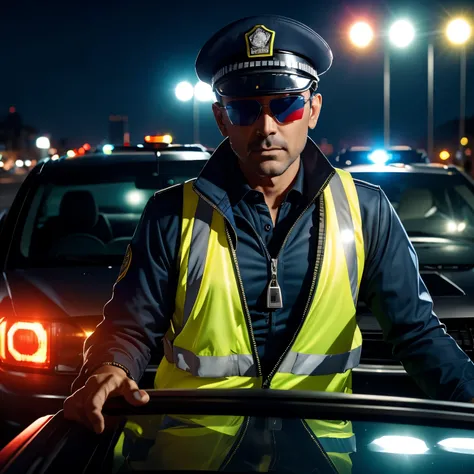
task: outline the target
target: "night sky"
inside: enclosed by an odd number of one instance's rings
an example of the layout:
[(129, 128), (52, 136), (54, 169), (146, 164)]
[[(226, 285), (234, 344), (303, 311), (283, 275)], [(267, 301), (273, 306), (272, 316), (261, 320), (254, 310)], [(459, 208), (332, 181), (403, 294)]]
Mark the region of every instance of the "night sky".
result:
[[(323, 36), (333, 49), (335, 62), (329, 72), (322, 76), (319, 90), (323, 96), (323, 110), (317, 129), (310, 134), (315, 140), (325, 137), (335, 144), (367, 140), (375, 144), (383, 138), (383, 69), (382, 38), (367, 50), (355, 50), (348, 44), (347, 31), (353, 20), (370, 19), (381, 35), (389, 22), (400, 17), (411, 18), (420, 34), (439, 31), (435, 49), (435, 125), (456, 118), (459, 112), (459, 52), (444, 39), (441, 31), (450, 17), (467, 13), (474, 21), (474, 1), (424, 1), (414, 5), (413, 1), (362, 2), (354, 1), (275, 0), (271, 3), (254, 0), (240, 0), (234, 3), (207, 0), (193, 1), (115, 1), (47, 2), (10, 0), (8, 7), (2, 1), (0, 37), (1, 62), (0, 77), (0, 120), (14, 104), (26, 123), (55, 138), (68, 138), (71, 145), (77, 146), (84, 142), (97, 143), (107, 138), (108, 114), (128, 114), (132, 142), (141, 142), (144, 134), (171, 133), (178, 142), (192, 142), (192, 103), (179, 103), (174, 96), (174, 87), (181, 79), (195, 82), (194, 61), (201, 46), (219, 28), (241, 17), (264, 13), (282, 14), (304, 22)], [(426, 133), (426, 85), (427, 39), (419, 35), (414, 44), (405, 50), (392, 51), (392, 142), (402, 144), (423, 139)], [(217, 145), (221, 139), (213, 120), (210, 104), (201, 104), (200, 109), (202, 142), (211, 146)], [(474, 115), (474, 38), (471, 38), (468, 54), (468, 84), (467, 115)]]

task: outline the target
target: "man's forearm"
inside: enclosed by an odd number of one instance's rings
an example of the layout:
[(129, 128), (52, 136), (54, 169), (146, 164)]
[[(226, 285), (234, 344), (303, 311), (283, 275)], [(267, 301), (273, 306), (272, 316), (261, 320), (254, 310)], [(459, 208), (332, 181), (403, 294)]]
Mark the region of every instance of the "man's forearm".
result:
[(140, 380), (150, 360), (150, 349), (147, 344), (143, 341), (143, 335), (134, 334), (134, 331), (115, 327), (109, 321), (104, 320), (97, 328), (91, 336), (86, 340), (84, 348), (84, 362), (79, 375), (74, 382), (72, 386), (73, 391), (82, 386), (90, 375), (98, 368), (104, 364), (112, 363), (126, 372), (129, 377), (136, 381)]
[(419, 333), (413, 332), (413, 337), (406, 339), (398, 344), (394, 345), (394, 356), (402, 362), (407, 372), (417, 383), (423, 391), (433, 399), (469, 402), (474, 396), (474, 365), (469, 358), (459, 347), (453, 339), (442, 328), (437, 318), (433, 316), (428, 328)]

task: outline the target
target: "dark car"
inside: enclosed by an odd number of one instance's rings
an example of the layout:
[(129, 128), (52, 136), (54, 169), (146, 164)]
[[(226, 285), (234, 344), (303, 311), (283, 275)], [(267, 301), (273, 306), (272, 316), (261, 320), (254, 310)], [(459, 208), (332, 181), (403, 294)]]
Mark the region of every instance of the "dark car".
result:
[[(154, 191), (197, 175), (209, 155), (200, 149), (167, 148), (158, 152), (160, 156), (145, 150), (132, 153), (116, 149), (108, 155), (101, 154), (45, 163), (31, 173), (20, 190), (0, 235), (3, 276), (1, 291), (0, 354), (0, 376), (1, 418), (19, 429), (44, 413), (53, 413), (60, 409), (81, 364), (83, 342), (101, 319), (103, 306), (110, 297), (126, 247), (133, 233), (147, 199)], [(390, 347), (383, 343), (381, 332), (376, 320), (361, 307), (359, 319), (364, 339), (361, 365), (354, 375), (354, 393), (380, 393), (413, 396), (424, 396), (398, 363), (391, 358)], [(460, 173), (439, 168), (426, 166), (420, 169), (387, 167), (383, 176), (397, 176), (399, 181), (412, 175), (414, 179), (407, 181), (406, 186), (417, 188), (419, 178), (454, 178), (453, 187), (464, 182), (469, 196), (474, 196), (471, 182)], [(466, 308), (464, 296), (454, 297), (450, 293), (458, 291), (451, 283), (446, 283), (450, 294), (445, 297), (446, 279), (436, 268), (427, 275), (423, 267), (430, 289), (446, 309), (439, 314), (445, 320), (445, 312), (452, 316)], [(144, 388), (153, 387), (153, 377), (162, 354), (154, 354), (140, 385)], [(465, 334), (454, 322), (466, 323), (464, 318), (454, 318), (449, 325), (450, 332), (461, 342)], [(441, 255), (435, 243), (431, 243), (431, 265)], [(363, 175), (363, 168), (359, 177), (373, 182), (378, 174)], [(463, 348), (471, 355), (470, 347), (464, 343)], [(467, 269), (464, 273), (468, 279), (470, 274)], [(451, 180), (444, 184), (449, 189)]]
[[(101, 320), (103, 307), (109, 298), (128, 244), (134, 232), (146, 202), (158, 190), (197, 176), (210, 155), (202, 147), (169, 145), (164, 147), (120, 148), (78, 157), (44, 161), (36, 166), (22, 184), (0, 229), (0, 264), (2, 271), (0, 283), (0, 420), (15, 428), (22, 428), (40, 415), (58, 411), (81, 365), (83, 342)], [(0, 432), (5, 432), (2, 424)]]
[(428, 157), (424, 150), (419, 150), (406, 146), (392, 146), (394, 147), (382, 148), (360, 147), (350, 147), (341, 151), (334, 159), (332, 164), (337, 167), (344, 168), (351, 166), (366, 165), (385, 165), (397, 163), (402, 164), (426, 164), (430, 162)]
[[(397, 165), (381, 167), (363, 166), (346, 168), (355, 178), (381, 186), (398, 214), (418, 255), (421, 275), (434, 301), (434, 311), (446, 326), (448, 332), (469, 357), (473, 358), (474, 312), (474, 181), (455, 167), (435, 164), (421, 165)], [(383, 342), (381, 329), (377, 321), (363, 304), (359, 304), (358, 319), (363, 335), (362, 365), (354, 370), (354, 391), (359, 392), (395, 395), (423, 396), (408, 377), (400, 363), (392, 358), (391, 347)], [(379, 383), (384, 374), (386, 383)]]
[[(381, 474), (443, 474), (447, 472), (470, 474), (474, 471), (474, 406), (470, 404), (343, 394), (288, 391), (248, 390), (220, 390), (150, 391), (150, 401), (145, 407), (135, 408), (116, 398), (107, 402), (105, 411), (109, 416), (107, 429), (99, 436), (78, 424), (64, 419), (62, 412), (39, 419), (0, 451), (0, 474), (53, 474), (61, 472), (72, 474), (89, 474), (183, 472), (191, 473), (228, 472), (276, 472), (288, 474)], [(195, 449), (206, 440), (204, 428), (200, 427), (199, 421), (212, 415), (214, 432), (227, 428), (230, 420), (238, 419), (241, 427), (232, 439), (232, 448), (226, 452), (221, 445), (203, 445), (203, 451)], [(308, 426), (328, 426), (328, 418), (348, 426), (354, 453), (348, 455), (338, 453), (334, 443), (329, 443), (326, 437), (331, 435), (323, 429), (308, 435)], [(182, 437), (177, 429), (173, 440), (163, 444), (162, 430), (171, 427), (170, 422), (187, 416), (197, 433), (191, 438)], [(166, 469), (165, 461), (182, 464), (182, 469)], [(211, 462), (219, 456), (222, 461)]]

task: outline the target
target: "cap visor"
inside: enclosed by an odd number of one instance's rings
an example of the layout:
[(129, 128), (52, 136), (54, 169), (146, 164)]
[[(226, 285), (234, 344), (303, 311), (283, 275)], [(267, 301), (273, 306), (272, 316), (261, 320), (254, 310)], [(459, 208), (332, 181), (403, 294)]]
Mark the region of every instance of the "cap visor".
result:
[(229, 97), (247, 97), (280, 94), (285, 93), (302, 92), (309, 89), (314, 79), (305, 77), (299, 75), (291, 74), (264, 73), (260, 74), (234, 75), (224, 78), (215, 85), (216, 91), (220, 96)]

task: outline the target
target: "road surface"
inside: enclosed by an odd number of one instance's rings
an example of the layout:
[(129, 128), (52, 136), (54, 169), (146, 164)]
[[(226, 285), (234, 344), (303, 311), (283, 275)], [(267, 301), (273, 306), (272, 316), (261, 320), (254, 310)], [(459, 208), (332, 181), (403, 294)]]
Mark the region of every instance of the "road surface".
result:
[(26, 175), (9, 174), (7, 175), (0, 175), (0, 211), (10, 206), (18, 190)]

